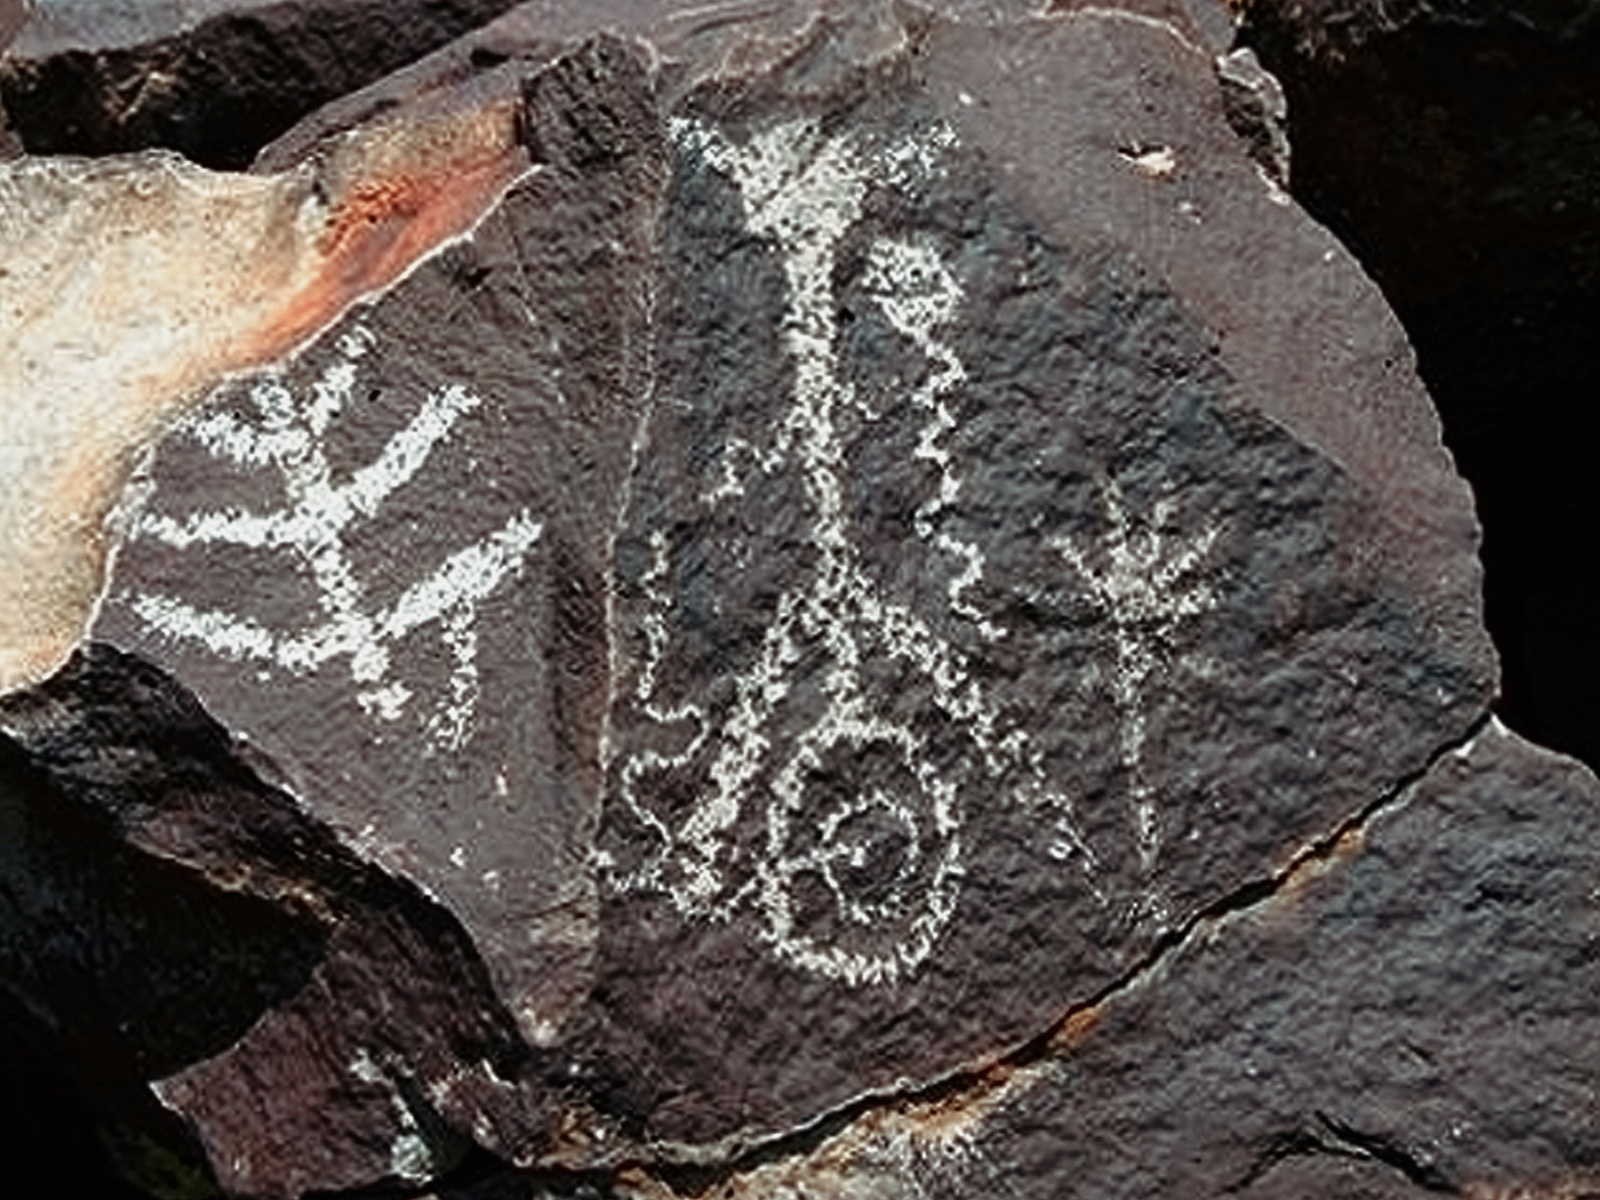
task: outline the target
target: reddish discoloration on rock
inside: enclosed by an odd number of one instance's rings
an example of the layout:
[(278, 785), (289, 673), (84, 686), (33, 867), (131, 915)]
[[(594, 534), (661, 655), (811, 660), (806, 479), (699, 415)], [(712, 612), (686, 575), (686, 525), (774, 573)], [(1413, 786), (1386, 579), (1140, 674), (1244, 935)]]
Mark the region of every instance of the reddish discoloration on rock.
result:
[(279, 359), (335, 321), (353, 304), (394, 284), (418, 261), (471, 228), (528, 165), (515, 137), (514, 103), (503, 96), (452, 107), (447, 94), (420, 116), (408, 114), (344, 137), (319, 163), (269, 177), (217, 175), (167, 157), (96, 162), (26, 160), (9, 165), (0, 177), (8, 218), (0, 230), (8, 270), (0, 280), (0, 401), (5, 405), (9, 444), (0, 453), (7, 485), (0, 511), (0, 692), (25, 686), (54, 672), (78, 643), (100, 590), (115, 534), (113, 511), (143, 449), (217, 379)]
[(240, 353), (251, 362), (266, 362), (282, 355), (342, 315), (355, 301), (389, 287), (432, 250), (468, 232), (526, 166), (525, 157), (511, 146), (509, 136), (497, 152), (480, 158), (440, 163), (428, 174), (407, 171), (358, 183), (330, 216), (316, 247), (324, 259), (309, 281), (294, 292), (275, 319), (243, 341)]
[(1289, 919), (1325, 879), (1336, 876), (1347, 869), (1363, 853), (1366, 843), (1365, 827), (1355, 826), (1340, 834), (1330, 845), (1313, 849), (1290, 868), (1281, 885), (1259, 914), (1263, 917)]
[(1058, 1051), (1068, 1052), (1080, 1045), (1096, 1028), (1103, 1020), (1103, 1009), (1097, 1005), (1076, 1011), (1068, 1017), (1052, 1040), (1052, 1047)]

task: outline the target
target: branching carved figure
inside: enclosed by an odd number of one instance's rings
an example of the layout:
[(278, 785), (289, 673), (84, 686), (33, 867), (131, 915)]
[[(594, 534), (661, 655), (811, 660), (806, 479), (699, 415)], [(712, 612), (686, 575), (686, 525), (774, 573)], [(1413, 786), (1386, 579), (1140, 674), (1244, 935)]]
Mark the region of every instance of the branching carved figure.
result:
[(1137, 521), (1128, 515), (1120, 485), (1111, 477), (1101, 490), (1110, 528), (1101, 554), (1064, 536), (1051, 542), (1087, 587), (1090, 597), (1109, 622), (1116, 659), (1110, 687), (1120, 715), (1119, 757), (1129, 777), (1140, 863), (1147, 876), (1153, 871), (1162, 842), (1153, 792), (1143, 776), (1142, 761), (1147, 736), (1144, 692), (1166, 665), (1165, 652), (1182, 623), (1217, 606), (1218, 594), (1204, 579), (1183, 583), (1204, 564), (1218, 533), (1214, 526), (1188, 538), (1167, 533), (1174, 505), (1170, 498), (1156, 502), (1147, 520)]
[(452, 661), (447, 695), (435, 699), (418, 718), (434, 747), (455, 751), (470, 737), (478, 695), (476, 619), (479, 605), (521, 566), (543, 529), (525, 510), (479, 541), (457, 552), (387, 605), (374, 605), (352, 566), (346, 539), (361, 521), (375, 516), (387, 498), (422, 469), (432, 451), (481, 400), (457, 385), (429, 396), (418, 413), (384, 447), (378, 457), (342, 482), (334, 482), (324, 443), (332, 422), (349, 404), (359, 361), (372, 346), (372, 334), (360, 328), (341, 339), (342, 360), (328, 367), (302, 402), (277, 380), (265, 380), (251, 389), (256, 422), (221, 411), (202, 415), (187, 424), (186, 433), (213, 454), (242, 466), (274, 469), (280, 476), (288, 503), (278, 511), (258, 513), (233, 509), (192, 514), (181, 519), (159, 513), (143, 513), (131, 533), (181, 550), (215, 544), (291, 551), (315, 584), (319, 610), (298, 630), (272, 629), (246, 615), (197, 607), (166, 594), (144, 593), (129, 596), (129, 606), (150, 628), (171, 638), (198, 642), (225, 659), (271, 662), (296, 673), (307, 673), (346, 657), (361, 706), (375, 718), (397, 721), (414, 697), (405, 682), (391, 678), (391, 647), (423, 628), (435, 625)]

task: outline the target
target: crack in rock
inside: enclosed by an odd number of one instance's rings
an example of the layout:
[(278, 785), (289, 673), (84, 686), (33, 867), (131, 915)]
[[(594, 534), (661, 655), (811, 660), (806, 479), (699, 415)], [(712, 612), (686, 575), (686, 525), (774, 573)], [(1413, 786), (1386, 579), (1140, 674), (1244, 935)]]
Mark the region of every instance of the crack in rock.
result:
[[(970, 1164), (983, 1156), (974, 1135), (987, 1115), (1037, 1082), (1041, 1073), (1083, 1040), (1098, 1024), (1102, 1010), (1121, 995), (1164, 972), (1174, 958), (1202, 932), (1271, 902), (1350, 852), (1373, 821), (1404, 806), (1413, 787), (1450, 754), (1465, 755), (1496, 719), (1485, 711), (1464, 734), (1436, 749), (1422, 766), (1299, 853), (1276, 874), (1244, 884), (1202, 910), (1156, 944), (1137, 964), (1033, 1037), (984, 1064), (967, 1067), (930, 1082), (862, 1095), (800, 1126), (716, 1159), (691, 1146), (655, 1144), (649, 1156), (622, 1150), (597, 1170), (549, 1173), (541, 1178), (591, 1186), (603, 1179), (620, 1194), (651, 1197), (700, 1196), (720, 1187), (739, 1195), (737, 1184), (777, 1170), (808, 1171), (818, 1166), (852, 1172), (857, 1155), (902, 1162), (956, 1160)], [(1283, 1159), (1312, 1152), (1367, 1159), (1393, 1167), (1418, 1187), (1451, 1194), (1459, 1189), (1435, 1166), (1422, 1161), (1391, 1137), (1364, 1132), (1338, 1119), (1317, 1111), (1322, 1133), (1298, 1130), (1273, 1143), (1230, 1191), (1243, 1190)], [(921, 1190), (911, 1181), (911, 1197)]]

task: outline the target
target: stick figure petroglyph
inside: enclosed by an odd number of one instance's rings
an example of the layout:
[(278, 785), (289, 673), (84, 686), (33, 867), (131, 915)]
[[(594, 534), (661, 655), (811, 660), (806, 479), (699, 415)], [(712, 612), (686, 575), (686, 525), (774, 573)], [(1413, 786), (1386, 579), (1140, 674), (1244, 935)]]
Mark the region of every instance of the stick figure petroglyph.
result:
[(1116, 659), (1110, 687), (1120, 716), (1119, 758), (1129, 777), (1141, 866), (1147, 876), (1154, 870), (1161, 843), (1153, 790), (1143, 775), (1142, 760), (1148, 734), (1143, 693), (1164, 664), (1163, 655), (1182, 623), (1215, 607), (1220, 599), (1215, 589), (1202, 579), (1179, 586), (1202, 566), (1218, 534), (1214, 526), (1186, 539), (1165, 533), (1175, 506), (1169, 497), (1156, 502), (1147, 521), (1136, 523), (1128, 516), (1121, 488), (1113, 476), (1101, 489), (1110, 529), (1104, 542), (1103, 565), (1097, 565), (1085, 548), (1066, 536), (1051, 542), (1087, 587), (1092, 601), (1108, 617)]
[(397, 721), (413, 697), (405, 682), (390, 678), (392, 647), (418, 630), (435, 624), (452, 660), (447, 696), (438, 699), (420, 721), (435, 748), (455, 751), (470, 737), (478, 698), (476, 614), (480, 605), (520, 568), (543, 528), (524, 510), (481, 540), (458, 551), (387, 606), (374, 605), (352, 567), (347, 540), (354, 526), (376, 515), (387, 498), (420, 471), (432, 451), (481, 400), (457, 385), (430, 396), (409, 423), (389, 440), (375, 460), (336, 483), (323, 444), (331, 423), (349, 403), (359, 361), (373, 345), (372, 334), (360, 327), (338, 343), (343, 355), (313, 384), (308, 401), (301, 403), (275, 378), (260, 382), (251, 391), (256, 421), (217, 411), (188, 423), (185, 432), (214, 455), (245, 467), (272, 467), (281, 477), (288, 504), (276, 512), (207, 511), (180, 518), (147, 511), (133, 526), (132, 537), (152, 539), (180, 550), (216, 543), (292, 552), (315, 583), (320, 618), (293, 633), (273, 630), (245, 615), (197, 607), (168, 595), (140, 592), (129, 597), (130, 608), (153, 630), (174, 639), (198, 642), (222, 658), (268, 662), (302, 675), (346, 656), (359, 703), (371, 716)]

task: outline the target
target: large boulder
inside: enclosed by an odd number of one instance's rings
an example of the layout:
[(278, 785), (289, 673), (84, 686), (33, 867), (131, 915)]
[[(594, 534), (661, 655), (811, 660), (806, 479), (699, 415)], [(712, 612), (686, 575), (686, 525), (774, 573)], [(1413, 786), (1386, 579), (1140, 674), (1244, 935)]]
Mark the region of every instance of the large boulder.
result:
[[(106, 1107), (231, 1195), (419, 1186), (481, 1152), (528, 1173), (482, 1185), (696, 1190), (949, 1094), (961, 1130), (1007, 1074), (1055, 1063), (1067, 1029), (1174, 961), (1196, 932), (1283, 889), (1483, 725), (1497, 669), (1480, 617), (1477, 527), (1402, 332), (1361, 268), (1285, 192), (1237, 92), (1272, 90), (1236, 59), (1221, 74), (1204, 21), (1085, 6), (1053, 15), (900, 5), (707, 10), (669, 4), (530, 4), (419, 64), (341, 100), (264, 150), (255, 175), (161, 165), (192, 193), (279, 197), (294, 270), (249, 292), (256, 308), (150, 284), (75, 359), (59, 341), (19, 341), (108, 391), (96, 472), (19, 473), (24, 530), (62, 479), (92, 482), (101, 542), (82, 558), (75, 603), (36, 606), (55, 622), (11, 625), (18, 670), (0, 708), (13, 761), (2, 810), (25, 834), (16, 903), (0, 908), (8, 987), (86, 1044), (109, 1046)], [(115, 354), (178, 312), (158, 373), (117, 371)], [(67, 198), (121, 171), (136, 194), (150, 160), (69, 166)], [(106, 866), (75, 876), (53, 822), (81, 822)], [(80, 526), (34, 552), (46, 568), (92, 542)], [(1081, 1177), (1026, 1161), (1041, 1195)], [(242, 238), (245, 265), (272, 263), (270, 238)], [(75, 209), (77, 243), (101, 236), (91, 210)]]

